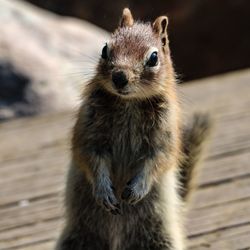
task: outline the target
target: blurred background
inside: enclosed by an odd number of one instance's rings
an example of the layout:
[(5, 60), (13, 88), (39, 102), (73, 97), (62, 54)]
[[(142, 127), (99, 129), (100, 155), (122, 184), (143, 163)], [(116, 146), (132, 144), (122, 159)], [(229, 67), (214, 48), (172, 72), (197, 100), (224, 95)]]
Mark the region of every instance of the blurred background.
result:
[(116, 1), (108, 0), (102, 3), (97, 0), (87, 1), (75, 0), (71, 1), (63, 0), (30, 0), (30, 2), (54, 12), (62, 15), (73, 16), (83, 19), (95, 24), (100, 27), (111, 32), (116, 28), (123, 8), (127, 6), (132, 10), (135, 18), (140, 20), (153, 21), (158, 15), (166, 15), (170, 18), (169, 33), (172, 53), (177, 71), (185, 81), (204, 77), (239, 69), (245, 68), (250, 66), (249, 53), (250, 55), (250, 2), (246, 0), (223, 0), (219, 1), (213, 0), (171, 0), (163, 1), (137, 0), (133, 1), (123, 0)]
[[(33, 4), (42, 8), (38, 9), (29, 5), (25, 2), (16, 0), (12, 1), (0, 0), (1, 37), (0, 42), (0, 119), (4, 120), (9, 118), (35, 114), (55, 110), (59, 110), (63, 107), (70, 107), (76, 103), (76, 93), (80, 90), (73, 87), (82, 80), (93, 73), (93, 66), (99, 55), (102, 45), (108, 38), (108, 32), (112, 32), (117, 26), (124, 6), (130, 7), (136, 20), (153, 21), (158, 15), (168, 15), (170, 20), (169, 29), (170, 45), (176, 70), (180, 79), (183, 82), (250, 67), (249, 57), (250, 53), (250, 2), (246, 0), (223, 0), (219, 1), (213, 0), (183, 0), (127, 1), (123, 0), (115, 1), (108, 0), (104, 2), (96, 0), (89, 1), (75, 0), (28, 0)], [(56, 16), (51, 13), (55, 13), (63, 17)], [(58, 86), (62, 87), (58, 94)]]
[(101, 50), (113, 30), (117, 27), (123, 8), (129, 6), (135, 19), (150, 21), (161, 15), (166, 15), (170, 18), (168, 29), (172, 56), (178, 77), (181, 81), (179, 89), (184, 114), (189, 115), (198, 110), (205, 110), (211, 113), (216, 124), (198, 183), (199, 186), (187, 218), (186, 226), (189, 239), (188, 244), (192, 250), (246, 250), (250, 248), (250, 88), (250, 0), (156, 0), (152, 1), (146, 0), (89, 1), (79, 0), (0, 0), (0, 186), (0, 250), (48, 250), (53, 248), (63, 222), (63, 200), (62, 195), (65, 183), (65, 176), (70, 159), (70, 144), (71, 130), (84, 83), (95, 73), (95, 66), (100, 56)]

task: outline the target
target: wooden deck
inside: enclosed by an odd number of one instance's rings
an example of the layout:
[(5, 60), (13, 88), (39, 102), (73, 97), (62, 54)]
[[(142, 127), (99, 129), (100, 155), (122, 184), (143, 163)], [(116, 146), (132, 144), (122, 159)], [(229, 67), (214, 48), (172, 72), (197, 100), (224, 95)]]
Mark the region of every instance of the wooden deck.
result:
[[(187, 222), (187, 232), (189, 236), (190, 249), (200, 250), (211, 249), (217, 250), (250, 249), (250, 70), (195, 82), (187, 86), (181, 87), (181, 95), (185, 112), (190, 114), (192, 110), (210, 110), (216, 121), (216, 125), (208, 155), (206, 159), (200, 180), (200, 187), (197, 191), (189, 212)], [(74, 120), (73, 113), (68, 113), (18, 120), (0, 124), (0, 250), (51, 250), (58, 235), (63, 219), (62, 193), (65, 181), (65, 174), (69, 160), (69, 132)]]

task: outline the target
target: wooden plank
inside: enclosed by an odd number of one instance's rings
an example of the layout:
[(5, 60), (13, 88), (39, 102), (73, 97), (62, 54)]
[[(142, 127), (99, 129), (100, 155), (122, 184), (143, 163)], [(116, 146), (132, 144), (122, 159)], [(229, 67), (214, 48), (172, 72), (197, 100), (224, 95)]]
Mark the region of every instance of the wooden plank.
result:
[(201, 209), (193, 209), (189, 214), (187, 221), (187, 229), (191, 237), (202, 235), (232, 227), (236, 227), (240, 225), (249, 224), (250, 226), (250, 197), (249, 199), (241, 200), (229, 204), (225, 203), (217, 206), (212, 207), (208, 207)]
[(33, 156), (33, 157), (38, 156), (41, 150), (48, 149), (52, 147), (63, 147), (68, 150), (70, 148), (69, 143), (69, 133), (73, 123), (72, 114), (59, 114), (61, 115), (46, 116), (31, 118), (21, 119), (17, 121), (17, 125), (14, 121), (0, 124), (0, 139), (6, 143), (0, 145), (0, 149), (1, 155), (0, 162), (4, 162), (13, 159), (20, 159)]
[(55, 241), (53, 240), (45, 240), (47, 241), (42, 241), (30, 244), (31, 245), (19, 246), (15, 247), (14, 249), (12, 248), (13, 249), (9, 249), (7, 250), (12, 250), (16, 249), (14, 250), (53, 250), (55, 246)]
[[(64, 184), (66, 168), (68, 167), (69, 161), (69, 152), (64, 147), (56, 146), (55, 147), (43, 149), (38, 155), (21, 159), (13, 159), (1, 164), (0, 173), (5, 178), (0, 178), (0, 183), (1, 187), (0, 192), (0, 206), (4, 206), (12, 204), (17, 204), (24, 200), (28, 200), (48, 195), (55, 194), (62, 191)], [(30, 191), (32, 186), (32, 192)]]
[[(14, 229), (19, 228), (25, 225), (29, 225), (33, 226), (37, 223), (54, 219), (58, 219), (63, 216), (62, 195), (57, 194), (53, 196), (46, 196), (42, 198), (34, 200), (28, 201), (30, 200), (24, 200), (15, 206), (2, 208), (0, 210), (0, 216), (1, 220), (0, 229), (0, 234), (4, 231), (10, 231)], [(61, 204), (61, 206), (58, 205)]]
[(23, 247), (27, 245), (29, 246), (36, 243), (40, 242), (53, 241), (57, 238), (61, 227), (61, 223), (57, 220), (50, 220), (48, 221), (38, 222), (33, 225), (25, 225), (21, 227), (16, 228), (12, 230), (1, 232), (0, 237), (0, 249), (9, 250), (18, 247)]
[(250, 169), (249, 165), (250, 159), (250, 151), (246, 151), (245, 153), (244, 151), (234, 155), (229, 155), (225, 157), (221, 157), (217, 159), (211, 159), (206, 161), (203, 168), (202, 169), (199, 180), (199, 184), (203, 186), (209, 185), (213, 185), (218, 184), (223, 181), (231, 181), (235, 179), (243, 178), (249, 175), (250, 175)]
[[(245, 238), (243, 243), (242, 241), (241, 243), (242, 238), (246, 236), (246, 235), (250, 235), (250, 226), (249, 224), (247, 225), (241, 225), (237, 227), (233, 227), (222, 230), (219, 230), (215, 233), (205, 234), (201, 236), (190, 238), (189, 239), (189, 248), (193, 250), (193, 249), (197, 250), (204, 249), (215, 249), (213, 250), (224, 249), (226, 250), (231, 249), (244, 249), (244, 248), (248, 249), (250, 245), (250, 237)], [(218, 245), (225, 245), (222, 247), (218, 247)]]
[(65, 167), (68, 165), (69, 159), (69, 152), (56, 148), (55, 149), (43, 150), (40, 154), (35, 157), (27, 158), (16, 160), (9, 161), (1, 164), (0, 172), (0, 176), (4, 176), (4, 178), (0, 178), (0, 185), (8, 185), (9, 182), (15, 182), (15, 181), (25, 177), (35, 178), (39, 177), (43, 175), (43, 173), (48, 172), (53, 170), (57, 170), (59, 174), (65, 171)]
[(196, 191), (196, 196), (194, 200), (195, 208), (197, 209), (199, 208), (216, 206), (224, 203), (228, 203), (248, 198), (250, 197), (250, 178), (244, 178), (240, 179), (237, 179), (233, 181), (227, 182), (221, 182), (220, 185), (210, 186), (204, 188), (200, 188), (200, 189)]

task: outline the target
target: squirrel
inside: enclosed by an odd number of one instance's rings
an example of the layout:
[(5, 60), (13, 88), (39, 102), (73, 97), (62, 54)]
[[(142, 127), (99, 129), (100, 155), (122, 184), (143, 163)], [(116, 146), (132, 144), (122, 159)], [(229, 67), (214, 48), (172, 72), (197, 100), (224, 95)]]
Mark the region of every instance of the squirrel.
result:
[(179, 104), (176, 87), (177, 82), (171, 59), (167, 33), (168, 17), (160, 16), (152, 23), (135, 22), (129, 8), (124, 8), (119, 27), (113, 33), (110, 40), (103, 48), (96, 70), (96, 74), (86, 86), (83, 95), (83, 100), (77, 116), (77, 120), (73, 129), (72, 144), (72, 159), (68, 175), (65, 201), (66, 211), (66, 225), (57, 243), (56, 250), (150, 250), (186, 250), (185, 236), (183, 225), (183, 207), (188, 196), (193, 176), (210, 128), (210, 120), (207, 115), (195, 115), (190, 126), (186, 128), (182, 126)]

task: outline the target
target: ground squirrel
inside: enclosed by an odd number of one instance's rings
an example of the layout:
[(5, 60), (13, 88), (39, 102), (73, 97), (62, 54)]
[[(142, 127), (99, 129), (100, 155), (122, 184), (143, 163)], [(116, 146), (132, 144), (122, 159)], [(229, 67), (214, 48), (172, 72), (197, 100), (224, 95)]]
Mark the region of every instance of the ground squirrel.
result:
[(57, 250), (164, 250), (181, 250), (186, 249), (182, 221), (182, 204), (188, 193), (189, 181), (200, 153), (200, 149), (209, 129), (207, 116), (196, 116), (195, 121), (189, 129), (182, 128), (176, 91), (176, 81), (169, 50), (167, 31), (168, 20), (166, 16), (159, 16), (153, 24), (134, 21), (129, 9), (125, 8), (119, 26), (112, 35), (110, 41), (106, 43), (102, 50), (101, 57), (96, 69), (96, 74), (85, 88), (82, 102), (73, 131), (72, 146), (72, 163), (69, 170), (66, 194), (66, 225), (57, 244)]

